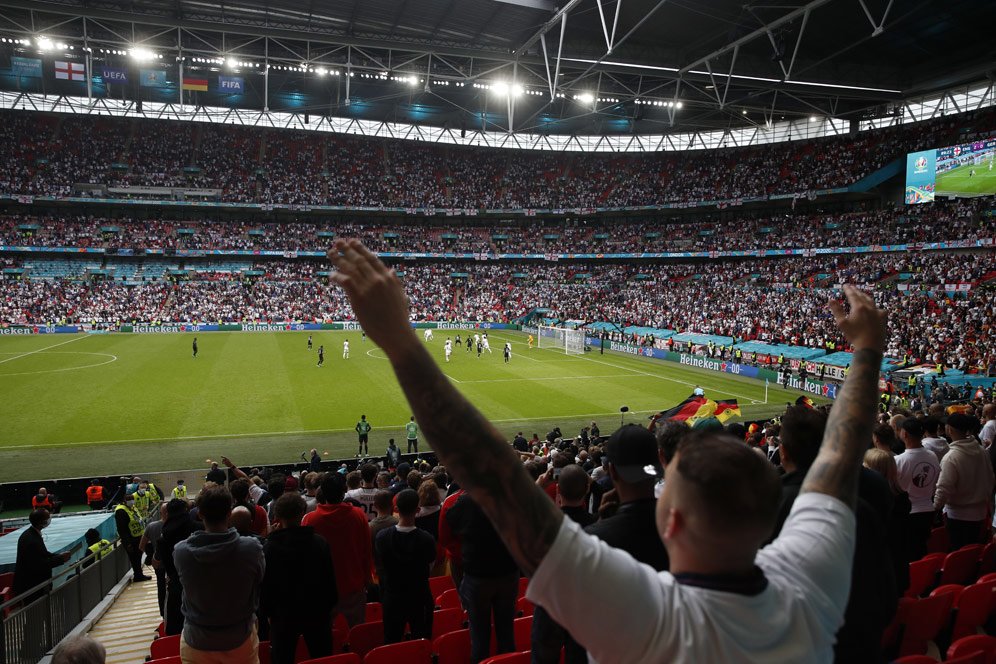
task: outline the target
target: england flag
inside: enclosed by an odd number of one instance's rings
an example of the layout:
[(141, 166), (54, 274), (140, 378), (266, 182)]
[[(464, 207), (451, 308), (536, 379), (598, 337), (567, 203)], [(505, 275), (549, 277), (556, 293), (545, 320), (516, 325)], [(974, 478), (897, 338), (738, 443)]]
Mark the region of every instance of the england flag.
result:
[(75, 81), (85, 81), (85, 65), (82, 63), (73, 63), (61, 61), (55, 61), (55, 79)]

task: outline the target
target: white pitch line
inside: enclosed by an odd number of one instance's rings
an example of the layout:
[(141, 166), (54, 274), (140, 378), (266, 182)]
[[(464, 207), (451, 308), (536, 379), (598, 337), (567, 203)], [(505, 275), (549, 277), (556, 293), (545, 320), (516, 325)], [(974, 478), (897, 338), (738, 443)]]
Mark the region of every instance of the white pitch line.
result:
[(569, 380), (597, 379), (620, 378), (633, 378), (638, 376), (634, 374), (618, 374), (616, 375), (599, 375), (577, 376), (564, 376), (536, 378), (522, 377), (518, 378), (496, 379), (468, 380), (462, 381), (463, 384), (486, 383), (515, 382), (531, 382), (546, 381)]
[(112, 363), (119, 359), (116, 355), (104, 353), (86, 352), (60, 351), (55, 351), (51, 354), (73, 354), (98, 355), (111, 358), (111, 359), (95, 364), (64, 368), (24, 372), (6, 373), (0, 373), (0, 377), (27, 375), (61, 372), (71, 371), (97, 367)]
[(86, 336), (78, 336), (65, 341), (25, 353), (9, 358), (0, 361), (1, 364), (48, 350), (60, 346), (86, 338)]
[[(227, 438), (242, 438), (272, 436), (286, 436), (304, 434), (318, 434), (348, 432), (354, 432), (353, 428), (313, 429), (305, 430), (224, 434), (192, 436), (126, 439), (116, 439), (89, 441), (81, 441), (69, 443), (38, 444), (10, 446), (0, 446), (0, 455), (7, 450), (71, 447), (81, 445), (138, 443), (147, 442), (174, 442), (204, 440), (213, 440)], [(570, 414), (523, 418), (489, 419), (493, 423), (514, 423), (536, 421), (561, 420), (595, 417), (617, 416), (621, 413), (617, 410), (608, 412), (580, 414)], [(635, 415), (647, 413), (658, 413), (661, 409), (633, 410), (627, 412)], [(403, 430), (405, 423), (395, 425), (381, 425), (380, 429), (390, 429)]]

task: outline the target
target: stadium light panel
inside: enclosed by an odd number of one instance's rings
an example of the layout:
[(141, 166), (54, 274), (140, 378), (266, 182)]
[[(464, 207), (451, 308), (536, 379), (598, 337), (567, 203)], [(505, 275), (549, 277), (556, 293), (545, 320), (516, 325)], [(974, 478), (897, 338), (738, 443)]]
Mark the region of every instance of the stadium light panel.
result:
[(146, 48), (137, 46), (131, 48), (128, 53), (134, 59), (140, 62), (144, 62), (152, 60), (158, 57), (152, 51)]
[(595, 98), (591, 93), (581, 93), (575, 98), (582, 103), (589, 104), (593, 102)]
[(44, 52), (47, 51), (52, 50), (55, 46), (51, 39), (43, 36), (38, 36), (36, 39), (36, 43), (40, 51)]
[(508, 96), (510, 89), (509, 83), (503, 81), (499, 81), (491, 85), (490, 89), (496, 94), (500, 96)]
[(230, 68), (235, 68), (238, 64), (238, 63), (235, 59), (231, 58), (227, 58), (225, 62), (226, 65)]

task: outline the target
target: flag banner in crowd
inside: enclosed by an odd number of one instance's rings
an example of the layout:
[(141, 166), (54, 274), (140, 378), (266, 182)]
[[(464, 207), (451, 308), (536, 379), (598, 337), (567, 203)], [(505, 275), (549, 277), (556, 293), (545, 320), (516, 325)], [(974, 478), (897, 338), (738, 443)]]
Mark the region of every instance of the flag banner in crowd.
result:
[(814, 408), (814, 403), (810, 397), (804, 395), (797, 398), (795, 405), (800, 406), (804, 406), (810, 408)]
[(218, 77), (218, 88), (220, 92), (224, 92), (238, 94), (244, 93), (244, 81), (243, 77), (221, 76)]
[(167, 86), (166, 73), (165, 71), (159, 70), (141, 69), (140, 72), (140, 85), (144, 87), (155, 87), (159, 88)]
[(85, 81), (86, 77), (86, 68), (84, 63), (78, 63), (62, 61), (54, 61), (55, 78), (60, 80), (79, 81)]
[(182, 80), (182, 89), (190, 91), (202, 91), (206, 92), (208, 89), (208, 79), (194, 78), (184, 76)]
[(666, 419), (685, 423), (691, 427), (703, 420), (713, 418), (723, 423), (735, 416), (742, 415), (737, 399), (723, 400), (711, 400), (704, 396), (693, 394), (675, 407), (657, 414), (652, 419), (651, 427), (659, 420)]
[(42, 60), (34, 58), (27, 58), (16, 56), (11, 56), (11, 70), (14, 75), (21, 77), (40, 78), (42, 75)]
[(128, 83), (128, 74), (126, 69), (107, 67), (102, 67), (100, 71), (102, 80), (106, 83)]

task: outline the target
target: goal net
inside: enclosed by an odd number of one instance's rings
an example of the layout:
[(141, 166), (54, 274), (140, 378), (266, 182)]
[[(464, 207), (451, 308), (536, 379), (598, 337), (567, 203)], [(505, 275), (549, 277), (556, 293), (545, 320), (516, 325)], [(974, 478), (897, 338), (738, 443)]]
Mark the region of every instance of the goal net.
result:
[(582, 330), (559, 328), (547, 326), (538, 326), (538, 348), (551, 348), (562, 349), (567, 354), (583, 354), (585, 342), (584, 332)]

